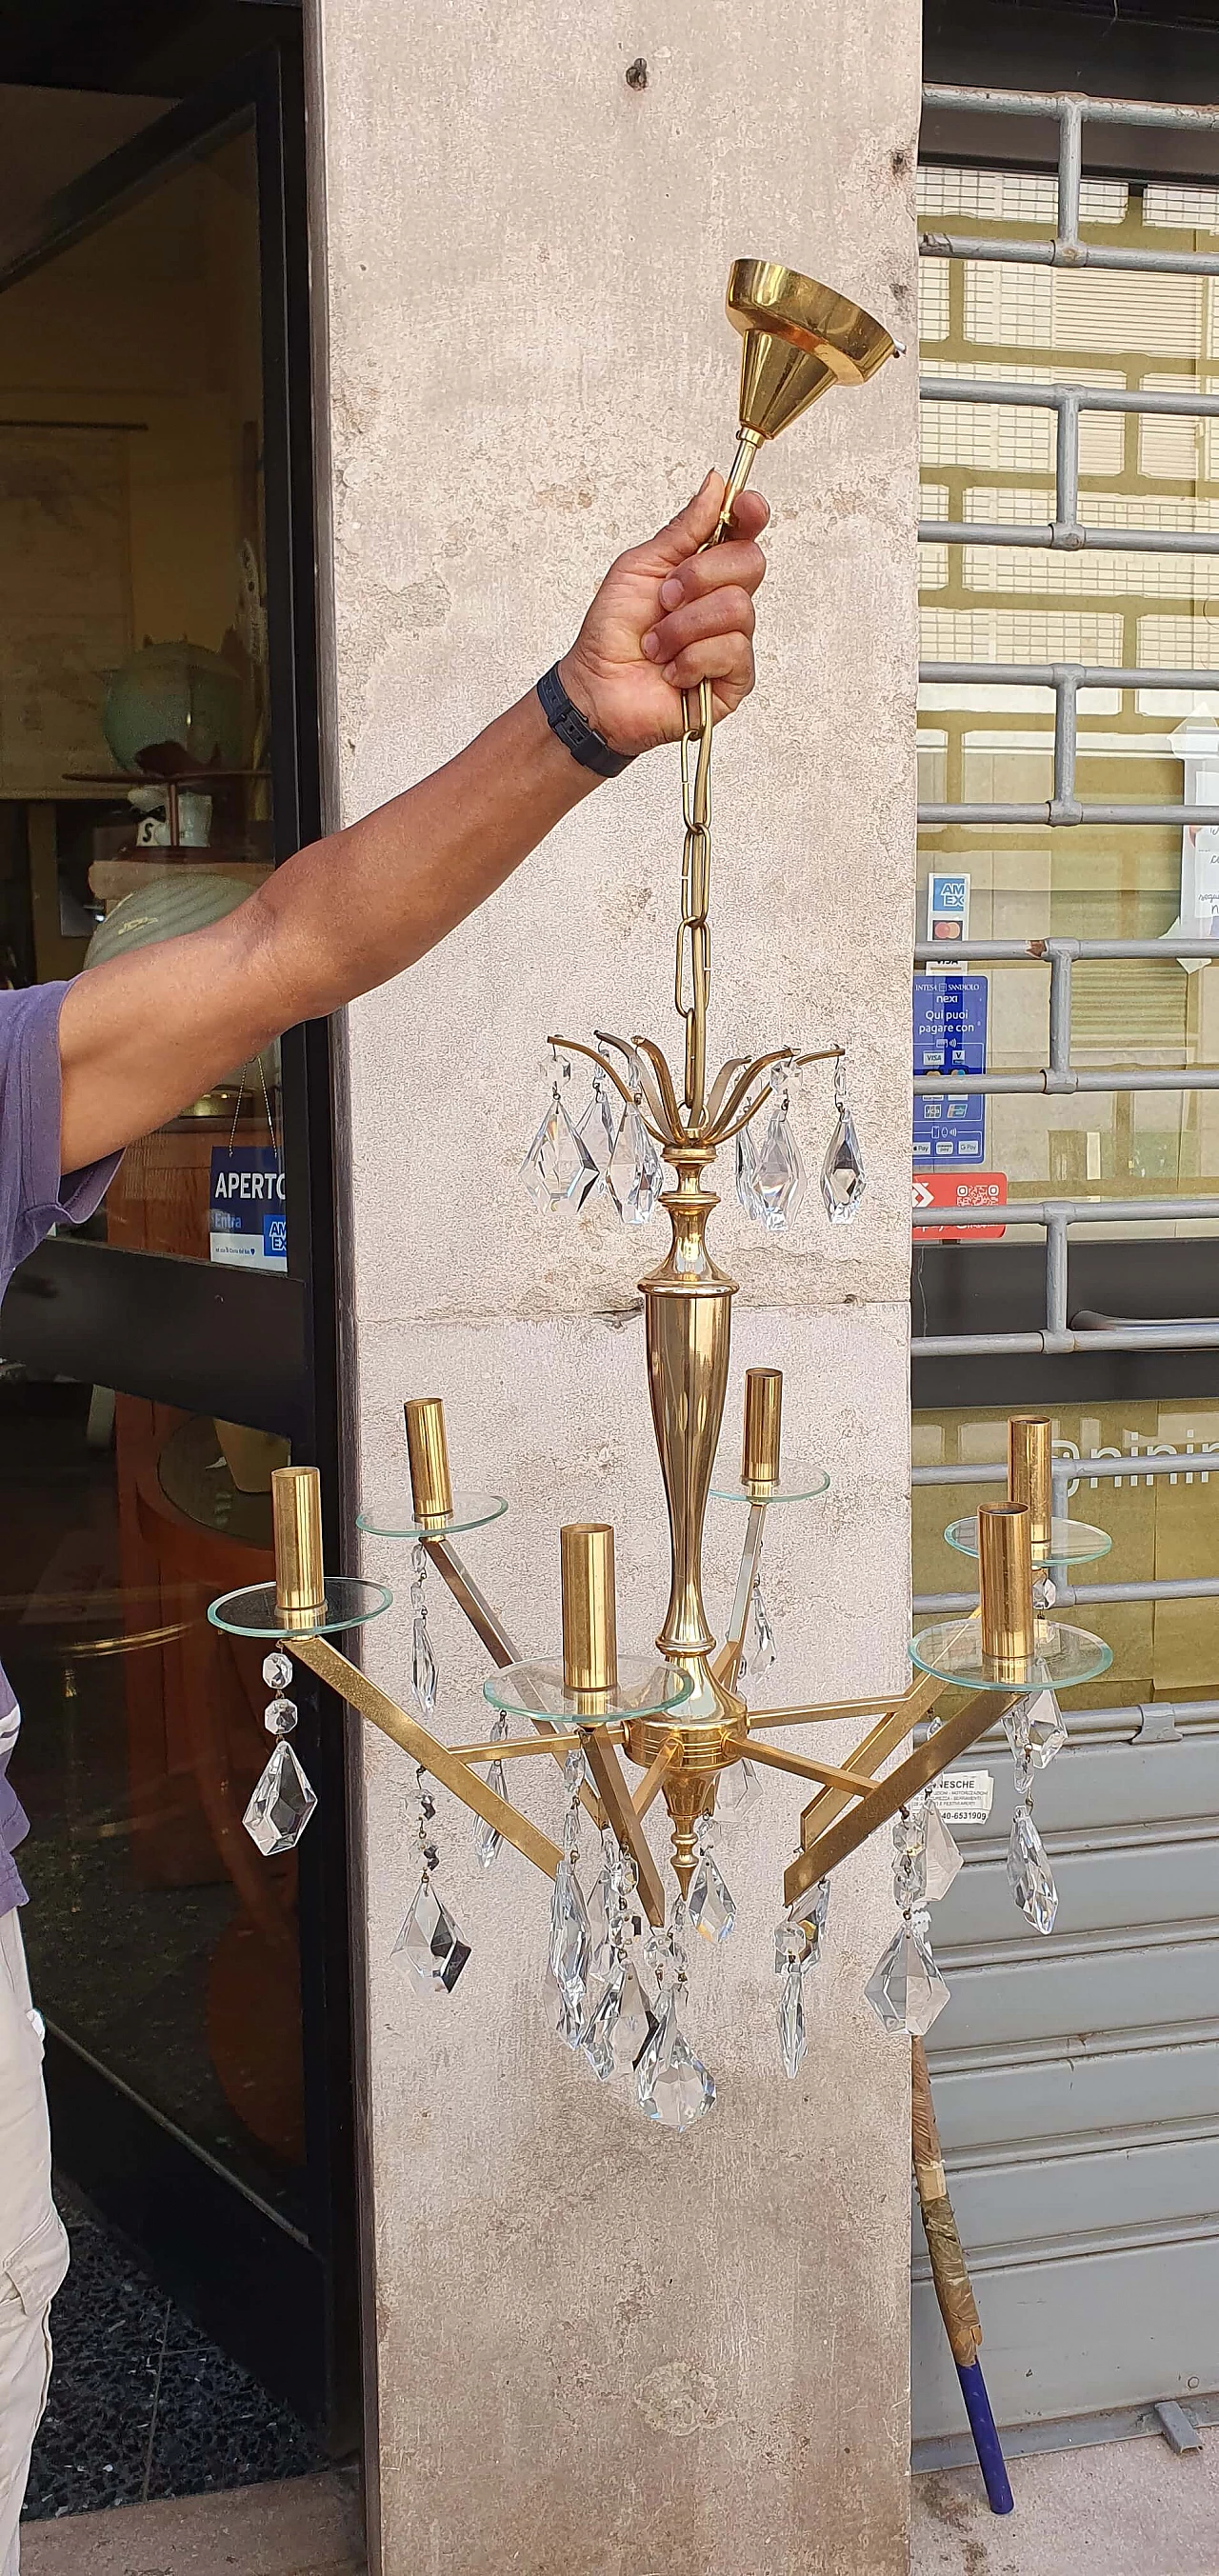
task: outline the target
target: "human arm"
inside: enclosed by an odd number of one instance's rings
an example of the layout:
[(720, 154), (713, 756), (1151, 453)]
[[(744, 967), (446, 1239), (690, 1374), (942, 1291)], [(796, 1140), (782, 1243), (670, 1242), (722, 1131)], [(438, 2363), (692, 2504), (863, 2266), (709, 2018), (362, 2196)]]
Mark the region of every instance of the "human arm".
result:
[[(480, 904), (599, 782), (556, 739), (532, 690), (447, 765), (372, 814), (294, 854), (256, 893), (214, 926), (106, 962), (69, 986), (59, 1019), (62, 1170), (72, 1172), (155, 1128), (292, 1024), (330, 1012), (415, 962)], [(717, 717), (732, 712), (753, 685), (753, 598), (766, 566), (756, 541), (768, 514), (758, 495), (741, 495), (728, 541), (701, 552), (717, 521), (724, 485), (711, 475), (693, 501), (656, 537), (613, 564), (559, 670), (570, 698), (615, 751), (633, 756), (682, 734), (682, 692), (709, 678)]]

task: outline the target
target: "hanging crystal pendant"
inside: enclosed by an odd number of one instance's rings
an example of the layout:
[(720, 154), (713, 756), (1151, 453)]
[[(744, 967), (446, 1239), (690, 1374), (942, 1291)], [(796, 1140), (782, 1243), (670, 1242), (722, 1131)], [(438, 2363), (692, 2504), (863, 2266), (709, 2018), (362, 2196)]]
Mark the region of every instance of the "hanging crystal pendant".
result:
[(830, 1891), (829, 1878), (822, 1878), (806, 1899), (798, 1900), (775, 1928), (775, 1968), (782, 1981), (777, 2015), (782, 2062), (788, 2077), (794, 2079), (806, 2052), (807, 2042), (804, 2002), (804, 1973), (821, 1962)]
[(744, 1756), (718, 1774), (715, 1809), (716, 1824), (732, 1826), (739, 1823), (756, 1802), (759, 1793), (757, 1775), (754, 1765)]
[(863, 1992), (887, 2030), (923, 2037), (949, 1999), (949, 1991), (934, 1961), (929, 1936), (929, 1915), (921, 1905), (903, 1922), (876, 1967)]
[(952, 1835), (935, 1805), (933, 1796), (927, 1810), (924, 1847), (925, 1873), (925, 1891), (928, 1902), (940, 1902), (956, 1878), (963, 1864), (962, 1855)]
[(751, 1596), (753, 1643), (749, 1656), (748, 1671), (753, 1678), (771, 1669), (777, 1658), (777, 1649), (772, 1624), (762, 1594), (759, 1581), (755, 1575)]
[(298, 1713), (295, 1703), (283, 1696), (277, 1696), (268, 1704), (263, 1721), (266, 1731), (276, 1737), (286, 1736), (295, 1730), (298, 1720)]
[(393, 1949), (393, 1955), (403, 1957), (420, 1994), (451, 1993), (471, 1953), (441, 1899), (437, 1894), (426, 1869)]
[(640, 2107), (649, 2118), (679, 2133), (690, 2127), (713, 2106), (716, 2096), (715, 2080), (689, 2047), (680, 2031), (676, 1991), (671, 1991), (665, 1996), (658, 2024), (639, 2058), (637, 2072), (637, 2095)]
[(625, 1221), (640, 1225), (650, 1219), (664, 1184), (663, 1162), (642, 1116), (640, 1096), (637, 1092), (629, 1108), (624, 1111), (607, 1175), (607, 1185)]
[(747, 1216), (760, 1221), (764, 1215), (756, 1187), (757, 1155), (748, 1127), (741, 1129), (736, 1139), (735, 1183), (737, 1199)]
[(265, 1657), (262, 1666), (262, 1678), (267, 1687), (277, 1694), (286, 1692), (293, 1678), (293, 1666), (290, 1658), (282, 1648), (273, 1648)]
[(772, 1066), (770, 1076), (773, 1104), (761, 1145), (757, 1148), (753, 1185), (761, 1215), (768, 1230), (782, 1230), (796, 1213), (805, 1193), (805, 1173), (791, 1132), (788, 1115), (787, 1065), (783, 1061)]
[(628, 1958), (622, 1958), (613, 1971), (583, 2035), (582, 2045), (589, 2062), (600, 2081), (608, 2081), (616, 2072), (632, 2071), (657, 2028), (657, 2018), (648, 2008), (636, 1968)]
[(607, 1827), (602, 1835), (603, 1863), (601, 1871), (592, 1884), (586, 1903), (593, 1949), (591, 1973), (594, 1978), (604, 1980), (612, 1975), (625, 1922), (626, 1901), (622, 1853), (611, 1828)]
[[(481, 1817), (477, 1817), (474, 1829), (474, 1843), (477, 1859), (484, 1870), (489, 1869), (502, 1847), (503, 1837), (498, 1828)], [(497, 1759), (489, 1765), (486, 1775), (487, 1786), (497, 1795), (507, 1801), (508, 1794), (504, 1763)], [(497, 1717), (491, 1731), (491, 1741), (502, 1742), (508, 1735), (508, 1720), (501, 1712)]]
[[(600, 1175), (597, 1165), (573, 1123), (560, 1093), (559, 1080), (555, 1077), (550, 1104), (520, 1168), (532, 1203), (543, 1212), (566, 1202), (578, 1208), (597, 1185)], [(564, 1079), (569, 1078), (570, 1066), (563, 1066)]]
[(584, 1195), (585, 1202), (604, 1186), (618, 1201), (609, 1179), (611, 1165), (623, 1124), (623, 1116), (616, 1115), (615, 1106), (604, 1072), (599, 1067), (594, 1071), (592, 1097), (575, 1131), (578, 1139), (594, 1164), (596, 1177)]
[(784, 1917), (776, 1928), (775, 1943), (776, 1971), (781, 1977), (778, 2023), (782, 2061), (787, 2075), (794, 2080), (806, 2052), (807, 2043), (803, 1993), (803, 1970), (813, 1947), (804, 1923)]
[(1033, 1817), (1030, 1799), (1027, 1795), (1018, 1801), (1013, 1817), (1007, 1857), (1007, 1878), (1014, 1900), (1032, 1927), (1045, 1936), (1052, 1932), (1058, 1908), (1058, 1894), (1047, 1854)]
[(705, 1940), (713, 1944), (724, 1940), (732, 1930), (736, 1915), (736, 1903), (723, 1878), (711, 1848), (711, 1827), (708, 1819), (702, 1819), (697, 1828), (697, 1861), (690, 1884), (687, 1906), (688, 1920), (695, 1931)]
[(568, 1751), (563, 1765), (567, 1802), (564, 1818), (563, 1849), (552, 1890), (548, 1960), (549, 1973), (560, 1993), (559, 2035), (572, 2050), (581, 2045), (593, 1955), (593, 1941), (586, 1904), (576, 1873), (579, 1851), (580, 1792), (584, 1773), (584, 1756), (577, 1747)]
[(436, 1708), (439, 1674), (430, 1638), (425, 1594), (426, 1554), (421, 1543), (416, 1543), (412, 1553), (411, 1603), (413, 1615), (412, 1632), (412, 1690), (418, 1706), (425, 1717), (431, 1718)]
[(297, 1760), (285, 1734), (279, 1740), (254, 1789), (242, 1820), (244, 1827), (265, 1858), (294, 1850), (316, 1807), (318, 1798)]
[(832, 1223), (847, 1223), (854, 1218), (866, 1186), (859, 1145), (852, 1116), (846, 1100), (844, 1063), (840, 1057), (835, 1066), (834, 1098), (839, 1118), (822, 1166), (821, 1187), (823, 1200)]
[(1047, 1688), (1019, 1700), (1003, 1714), (1003, 1723), (1014, 1757), (1026, 1752), (1034, 1769), (1044, 1769), (1055, 1755), (1068, 1742), (1068, 1734), (1054, 1693)]

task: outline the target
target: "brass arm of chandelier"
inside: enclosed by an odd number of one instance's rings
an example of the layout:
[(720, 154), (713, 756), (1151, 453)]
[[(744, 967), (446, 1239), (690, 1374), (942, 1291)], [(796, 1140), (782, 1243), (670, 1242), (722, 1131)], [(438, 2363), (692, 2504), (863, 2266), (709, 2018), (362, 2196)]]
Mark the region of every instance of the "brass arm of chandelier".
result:
[(876, 1694), (869, 1697), (832, 1703), (808, 1705), (774, 1709), (756, 1709), (746, 1713), (749, 1731), (764, 1727), (770, 1728), (844, 1720), (879, 1713), (889, 1714), (898, 1704), (892, 1699)]
[[(458, 1753), (445, 1745), (391, 1699), (322, 1636), (292, 1634), (291, 1642), (293, 1658), (307, 1665), (351, 1707), (399, 1745), (418, 1766), (447, 1789), (551, 1879), (555, 1878), (561, 1857), (559, 1847), (519, 1811), (489, 1788)], [(539, 1749), (549, 1749), (544, 1739), (539, 1739)]]
[(794, 1070), (819, 1061), (840, 1061), (846, 1053), (840, 1045), (822, 1050), (795, 1053), (787, 1049), (777, 1049), (754, 1063), (735, 1085), (715, 1124), (708, 1129), (706, 1139), (719, 1145), (732, 1139), (747, 1126), (769, 1097), (769, 1086), (765, 1086), (738, 1118), (735, 1113), (749, 1086), (775, 1063), (788, 1061)]
[[(468, 1764), (510, 1760), (548, 1753), (564, 1754), (571, 1749), (585, 1749), (585, 1732), (556, 1730), (551, 1735), (531, 1738), (492, 1739), (479, 1743), (448, 1747), (454, 1758)], [(623, 1729), (617, 1725), (599, 1730), (607, 1741), (620, 1745), (623, 1740)]]
[(810, 1757), (784, 1753), (754, 1738), (751, 1731), (747, 1737), (730, 1737), (725, 1740), (725, 1750), (750, 1760), (799, 1778), (814, 1780), (844, 1791), (850, 1796), (863, 1797), (872, 1792), (876, 1785), (873, 1775), (818, 1761)]
[[(422, 1539), (430, 1562), (435, 1566), (472, 1629), (501, 1670), (519, 1660), (519, 1650), (508, 1635), (502, 1623), (450, 1541), (442, 1537), (426, 1537)], [(562, 1764), (565, 1748), (556, 1741), (556, 1730), (549, 1721), (534, 1717), (541, 1747)], [(581, 1803), (599, 1832), (606, 1822), (599, 1799), (586, 1781), (580, 1791)]]
[(633, 1795), (632, 1802), (637, 1817), (641, 1823), (663, 1786), (665, 1778), (682, 1750), (681, 1737), (674, 1733), (661, 1748)]
[[(847, 1814), (842, 1814), (798, 1854), (784, 1873), (784, 1898), (789, 1907), (803, 1893), (858, 1848), (880, 1826), (890, 1819), (1019, 1701), (1018, 1690), (1000, 1698), (993, 1691), (979, 1693), (952, 1717), (939, 1726), (892, 1772), (870, 1789)], [(842, 1793), (832, 1790), (822, 1794), (838, 1798)]]
[[(635, 1096), (616, 1067), (602, 1050), (613, 1046), (635, 1064), (651, 1115), (638, 1111), (649, 1134), (669, 1158), (689, 1145), (718, 1147), (731, 1140), (747, 1126), (770, 1097), (767, 1084), (740, 1110), (751, 1087), (777, 1063), (788, 1062), (794, 1070), (814, 1063), (841, 1060), (846, 1052), (841, 1046), (798, 1052), (781, 1046), (752, 1061), (732, 1059), (721, 1069), (702, 1117), (688, 1126), (682, 1124), (670, 1071), (659, 1045), (643, 1036), (627, 1041), (597, 1030), (595, 1047), (554, 1032), (545, 1042), (554, 1049), (583, 1056), (609, 1078), (624, 1103), (630, 1106)], [(734, 1073), (738, 1076), (724, 1097), (725, 1081)]]
[[(576, 1053), (586, 1058), (608, 1077), (627, 1106), (635, 1105), (633, 1094), (615, 1067), (599, 1048), (558, 1034), (547, 1038), (547, 1044), (566, 1053)], [(638, 1113), (649, 1136), (664, 1150), (671, 1141), (663, 1124), (657, 1122), (655, 1108), (653, 1118), (646, 1116), (641, 1108)], [(650, 1085), (648, 1091), (649, 1106), (654, 1106)]]

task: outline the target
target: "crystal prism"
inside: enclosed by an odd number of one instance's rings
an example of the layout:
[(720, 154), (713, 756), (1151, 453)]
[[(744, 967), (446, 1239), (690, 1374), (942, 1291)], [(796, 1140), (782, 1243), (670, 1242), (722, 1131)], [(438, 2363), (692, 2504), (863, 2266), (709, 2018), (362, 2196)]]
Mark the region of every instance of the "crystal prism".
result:
[(520, 1168), (533, 1204), (543, 1211), (568, 1201), (579, 1208), (600, 1179), (598, 1167), (574, 1126), (556, 1085), (547, 1111)]
[(1013, 1898), (1031, 1925), (1045, 1936), (1051, 1933), (1057, 1913), (1058, 1894), (1048, 1858), (1030, 1809), (1024, 1804), (1019, 1804), (1014, 1813), (1007, 1858), (1007, 1877)]
[(637, 2087), (639, 2105), (648, 2117), (679, 2133), (685, 2130), (703, 2116), (714, 2104), (716, 2088), (713, 2077), (692, 2052), (680, 2031), (675, 1993), (668, 1993), (657, 2027), (638, 2060)]
[(754, 1678), (770, 1669), (777, 1659), (777, 1649), (772, 1624), (761, 1591), (760, 1585), (755, 1578), (751, 1597), (753, 1628), (753, 1643), (749, 1656), (749, 1672)]
[(863, 1992), (887, 2030), (923, 2037), (949, 1999), (949, 1992), (932, 1956), (928, 1932), (928, 1916), (923, 1908), (915, 1908), (908, 1921), (903, 1922), (876, 1967)]
[(242, 1821), (245, 1829), (265, 1857), (277, 1856), (295, 1848), (316, 1807), (318, 1800), (286, 1737), (281, 1737), (254, 1789)]
[(424, 1876), (394, 1946), (392, 1955), (402, 1955), (421, 1994), (451, 1992), (471, 1953), (428, 1877)]
[(265, 1657), (262, 1666), (262, 1678), (267, 1687), (277, 1694), (286, 1693), (293, 1677), (293, 1666), (290, 1658), (282, 1648), (273, 1648)]
[(607, 1173), (607, 1185), (622, 1215), (629, 1223), (643, 1224), (650, 1218), (664, 1184), (663, 1164), (637, 1104), (632, 1104), (624, 1113)]
[(294, 1731), (298, 1721), (298, 1712), (295, 1703), (279, 1694), (267, 1705), (263, 1722), (267, 1732), (276, 1737), (283, 1737)]
[(559, 1864), (552, 1892), (548, 1965), (564, 2006), (580, 2022), (591, 1969), (593, 1944), (586, 1905), (570, 1859), (564, 1858)]
[(782, 2061), (788, 2078), (795, 2078), (806, 2052), (807, 2040), (804, 2012), (802, 1962), (792, 1961), (784, 1970), (778, 2013), (778, 2023)]
[(593, 1096), (576, 1129), (576, 1134), (595, 1165), (597, 1177), (585, 1195), (590, 1198), (600, 1186), (609, 1186), (609, 1171), (623, 1123), (623, 1116), (615, 1117), (615, 1109), (603, 1075), (598, 1071), (594, 1076)]
[(762, 1219), (763, 1212), (756, 1188), (757, 1155), (748, 1128), (743, 1128), (736, 1138), (736, 1195), (739, 1203), (749, 1218)]
[(425, 1716), (431, 1716), (435, 1711), (439, 1676), (431, 1644), (425, 1612), (420, 1608), (415, 1614), (412, 1636), (412, 1689), (418, 1705)]
[(961, 1851), (932, 1801), (927, 1811), (924, 1853), (925, 1869), (925, 1891), (928, 1902), (937, 1902), (945, 1895), (957, 1876), (963, 1864)]
[(721, 1942), (731, 1931), (736, 1917), (736, 1905), (710, 1849), (702, 1847), (690, 1885), (687, 1909), (690, 1925), (709, 1943)]
[(858, 1140), (850, 1110), (843, 1104), (822, 1168), (821, 1187), (823, 1200), (832, 1223), (848, 1223), (854, 1218), (866, 1186)]
[(756, 1769), (747, 1758), (742, 1757), (719, 1774), (716, 1794), (715, 1817), (717, 1824), (732, 1826), (741, 1820), (756, 1802), (759, 1793)]
[[(497, 1826), (480, 1816), (475, 1820), (474, 1843), (477, 1860), (483, 1869), (488, 1869), (495, 1860), (502, 1846), (503, 1837)], [(498, 1760), (490, 1765), (486, 1777), (486, 1783), (493, 1793), (506, 1801), (508, 1796), (506, 1776), (503, 1762)]]
[(1025, 1753), (1035, 1769), (1043, 1769), (1068, 1740), (1067, 1730), (1053, 1691), (1047, 1688), (1021, 1699), (1004, 1715), (1003, 1723), (1013, 1753)]
[(753, 1182), (755, 1197), (767, 1229), (780, 1231), (796, 1213), (806, 1189), (804, 1169), (790, 1129), (786, 1091), (779, 1088), (784, 1069), (779, 1065), (771, 1070), (775, 1097), (763, 1140), (757, 1151)]
[(657, 2027), (656, 2015), (649, 2012), (636, 1970), (629, 1961), (621, 1961), (611, 1976), (581, 2039), (584, 2051), (599, 2080), (606, 2081), (616, 2072), (624, 2072), (634, 2068)]

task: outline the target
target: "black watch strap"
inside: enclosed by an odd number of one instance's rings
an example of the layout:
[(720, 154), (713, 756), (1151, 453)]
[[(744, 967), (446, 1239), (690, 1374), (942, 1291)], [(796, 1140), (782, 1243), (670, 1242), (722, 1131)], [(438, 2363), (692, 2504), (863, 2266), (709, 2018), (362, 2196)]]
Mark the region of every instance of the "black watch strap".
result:
[(587, 722), (568, 696), (555, 665), (537, 682), (537, 693), (551, 730), (578, 763), (602, 778), (618, 777), (635, 756), (615, 753), (600, 733)]

